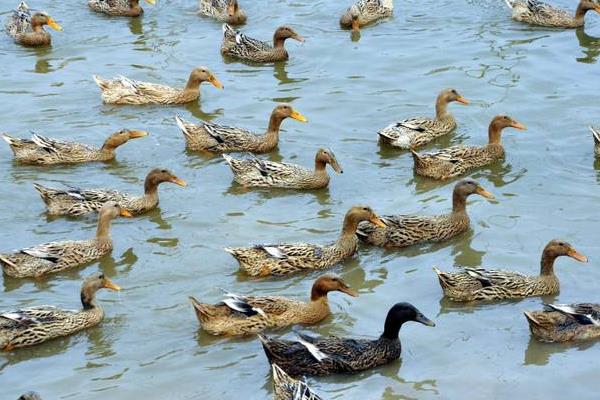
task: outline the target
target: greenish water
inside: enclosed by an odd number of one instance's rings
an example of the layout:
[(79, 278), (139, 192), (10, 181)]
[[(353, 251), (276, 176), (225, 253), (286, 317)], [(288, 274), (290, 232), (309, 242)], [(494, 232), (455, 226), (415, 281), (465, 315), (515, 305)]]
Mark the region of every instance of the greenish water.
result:
[[(53, 33), (54, 47), (34, 50), (17, 47), (7, 38), (0, 39), (0, 129), (22, 138), (33, 132), (100, 145), (108, 134), (123, 127), (148, 130), (152, 135), (119, 148), (117, 162), (69, 167), (41, 168), (15, 165), (7, 145), (0, 146), (0, 250), (9, 250), (51, 240), (89, 238), (95, 231), (95, 219), (48, 219), (32, 183), (112, 187), (140, 193), (146, 172), (159, 165), (169, 168), (191, 185), (186, 188), (163, 184), (160, 209), (138, 218), (113, 223), (114, 254), (88, 267), (36, 281), (3, 278), (0, 310), (43, 304), (78, 308), (81, 278), (100, 269), (125, 289), (119, 294), (103, 292), (98, 295), (107, 316), (101, 325), (77, 335), (32, 348), (0, 355), (0, 398), (13, 399), (26, 390), (37, 390), (47, 399), (263, 399), (271, 396), (270, 371), (257, 339), (225, 340), (202, 334), (186, 296), (193, 295), (208, 303), (220, 300), (219, 286), (238, 292), (306, 297), (318, 273), (252, 282), (237, 272), (237, 264), (221, 247), (275, 241), (327, 242), (336, 239), (344, 213), (352, 204), (367, 203), (380, 213), (442, 213), (449, 209), (452, 184), (431, 183), (414, 177), (409, 155), (377, 145), (376, 131), (395, 119), (433, 113), (433, 101), (441, 88), (452, 86), (473, 102), (470, 107), (450, 106), (460, 124), (457, 132), (432, 144), (429, 149), (460, 143), (484, 144), (489, 122), (494, 115), (505, 112), (529, 127), (528, 131), (507, 130), (504, 136), (507, 160), (471, 175), (499, 199), (491, 203), (477, 197), (469, 203), (473, 231), (444, 244), (395, 252), (362, 246), (357, 256), (334, 270), (362, 294), (356, 299), (334, 293), (330, 298), (334, 316), (307, 331), (323, 334), (377, 336), (389, 307), (399, 301), (410, 301), (438, 324), (434, 329), (411, 323), (402, 328), (403, 361), (357, 375), (308, 380), (317, 392), (330, 399), (412, 399), (595, 398), (598, 344), (550, 345), (532, 341), (522, 311), (540, 308), (543, 301), (598, 301), (598, 214), (600, 165), (594, 162), (592, 138), (586, 127), (598, 120), (600, 17), (589, 14), (585, 30), (561, 31), (532, 28), (511, 21), (503, 0), (396, 2), (395, 18), (364, 30), (360, 41), (352, 42), (349, 32), (338, 30), (337, 19), (347, 4), (323, 1), (241, 1), (250, 18), (244, 32), (266, 40), (279, 24), (290, 24), (308, 41), (287, 43), (291, 59), (286, 64), (255, 66), (224, 62), (219, 53), (221, 24), (195, 15), (196, 2), (160, 0), (140, 20), (113, 19), (90, 13), (83, 2), (30, 2), (33, 7), (46, 9), (65, 29)], [(232, 183), (230, 171), (219, 157), (207, 158), (187, 151), (173, 117), (177, 112), (190, 121), (199, 118), (262, 130), (275, 103), (288, 100), (309, 119), (308, 125), (286, 120), (279, 150), (268, 157), (311, 166), (318, 146), (332, 147), (345, 174), (332, 177), (330, 188), (312, 193), (245, 191)], [(563, 290), (554, 298), (464, 307), (444, 300), (431, 266), (449, 269), (454, 265), (501, 267), (537, 274), (542, 247), (553, 237), (563, 237), (591, 259), (587, 266), (565, 258), (556, 263)], [(192, 67), (206, 64), (225, 85), (223, 92), (203, 85), (201, 103), (180, 107), (119, 107), (102, 105), (91, 74), (124, 76), (182, 87)], [(559, 0), (560, 6), (575, 7), (573, 2)]]

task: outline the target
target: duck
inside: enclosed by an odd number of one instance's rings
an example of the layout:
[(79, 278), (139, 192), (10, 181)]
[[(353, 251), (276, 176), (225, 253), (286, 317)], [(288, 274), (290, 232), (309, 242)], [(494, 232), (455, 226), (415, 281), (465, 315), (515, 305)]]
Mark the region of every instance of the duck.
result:
[(257, 134), (243, 128), (221, 125), (209, 122), (204, 122), (198, 125), (192, 124), (185, 121), (178, 114), (175, 119), (186, 140), (186, 145), (189, 150), (215, 153), (238, 152), (265, 153), (271, 152), (278, 146), (281, 123), (288, 117), (303, 123), (308, 122), (307, 118), (297, 111), (289, 104), (284, 103), (276, 106), (272, 111), (267, 129), (264, 134)]
[(7, 33), (17, 44), (28, 47), (32, 47), (47, 46), (51, 44), (51, 35), (43, 29), (46, 25), (57, 31), (62, 31), (62, 27), (51, 17), (46, 12), (38, 12), (32, 13), (27, 4), (22, 0), (17, 9), (13, 11), (12, 15), (8, 19), (5, 28)]
[(420, 154), (411, 148), (414, 164), (414, 170), (416, 174), (433, 179), (440, 180), (445, 180), (460, 176), (474, 169), (486, 166), (504, 157), (505, 151), (501, 143), (501, 135), (503, 128), (512, 127), (519, 130), (526, 130), (525, 126), (507, 115), (498, 115), (490, 122), (488, 133), (489, 140), (487, 145), (483, 146), (462, 146), (464, 145), (453, 146), (436, 152)]
[(67, 336), (99, 324), (104, 319), (104, 312), (96, 301), (96, 292), (101, 289), (107, 289), (118, 292), (122, 289), (102, 273), (94, 273), (85, 279), (81, 287), (81, 294), (82, 310), (67, 310), (49, 306), (41, 306), (0, 313), (0, 348), (4, 351), (10, 351), (14, 349), (37, 345), (55, 338)]
[[(140, 0), (89, 0), (88, 5), (90, 9), (96, 12), (113, 16), (138, 17), (144, 13), (143, 8), (139, 5)], [(145, 2), (151, 5), (155, 5), (155, 0), (145, 0)]]
[(231, 25), (240, 25), (245, 24), (247, 20), (247, 16), (244, 10), (240, 8), (238, 0), (199, 0), (199, 14), (210, 17), (228, 24)]
[(260, 334), (258, 335), (270, 364), (275, 363), (291, 376), (310, 375), (322, 376), (337, 373), (352, 374), (381, 366), (399, 359), (401, 355), (401, 345), (399, 337), (399, 331), (404, 323), (410, 321), (418, 322), (427, 326), (434, 327), (435, 323), (423, 315), (416, 307), (409, 303), (401, 302), (391, 307), (386, 318), (383, 332), (379, 338), (374, 340), (333, 337), (334, 336), (318, 338), (299, 333), (299, 340), (295, 341), (272, 339)]
[(218, 89), (223, 89), (223, 85), (207, 67), (203, 66), (194, 69), (191, 73), (184, 89), (178, 89), (159, 84), (145, 82), (132, 80), (123, 76), (119, 76), (111, 80), (106, 80), (94, 74), (93, 79), (101, 90), (102, 99), (105, 104), (136, 105), (156, 104), (171, 105), (188, 103), (197, 100), (200, 96), (200, 84), (203, 82), (208, 82)]
[(221, 55), (230, 57), (249, 62), (262, 63), (269, 63), (288, 60), (289, 56), (287, 51), (284, 46), (286, 39), (293, 39), (304, 43), (304, 38), (288, 26), (282, 26), (277, 29), (273, 36), (273, 44), (255, 39), (247, 36), (235, 30), (229, 25), (226, 22), (223, 26), (223, 39), (221, 47)]
[(13, 253), (0, 253), (0, 262), (6, 275), (13, 278), (22, 278), (37, 277), (84, 265), (94, 261), (111, 252), (113, 246), (110, 231), (111, 221), (118, 216), (131, 217), (130, 213), (122, 209), (114, 202), (108, 202), (100, 209), (96, 234), (94, 238), (82, 241), (67, 241), (51, 242), (19, 250)]
[(17, 400), (42, 400), (41, 396), (37, 393), (32, 391), (25, 393), (18, 398)]
[(357, 236), (363, 241), (372, 245), (389, 248), (396, 247), (405, 247), (421, 243), (446, 241), (468, 230), (470, 226), (470, 220), (466, 210), (466, 202), (469, 195), (476, 194), (488, 199), (494, 199), (494, 196), (474, 180), (463, 180), (454, 185), (452, 200), (452, 211), (448, 214), (432, 216), (410, 215), (385, 215), (380, 217), (386, 226), (379, 227), (367, 221), (361, 222), (357, 229)]
[(359, 0), (346, 10), (340, 19), (340, 23), (341, 27), (355, 31), (358, 31), (363, 26), (367, 25), (380, 19), (392, 16), (393, 12), (393, 0)]
[(434, 268), (445, 296), (456, 302), (476, 302), (522, 298), (536, 296), (544, 296), (558, 294), (560, 286), (558, 278), (554, 272), (554, 263), (557, 257), (567, 256), (584, 263), (588, 261), (587, 257), (578, 252), (572, 245), (562, 239), (554, 239), (547, 244), (542, 252), (540, 274), (536, 276), (527, 276), (517, 272), (502, 270), (493, 270), (480, 267), (461, 267), (462, 271), (455, 273), (442, 272), (436, 266)]
[(545, 304), (542, 311), (527, 311), (524, 313), (530, 328), (531, 333), (537, 340), (545, 342), (559, 342), (591, 340), (600, 338), (600, 304), (582, 303), (577, 304)]
[(271, 365), (273, 381), (274, 400), (321, 400), (323, 399), (313, 392), (306, 382), (292, 378), (275, 363)]
[(332, 274), (326, 274), (319, 277), (313, 284), (309, 302), (298, 301), (279, 296), (243, 296), (232, 293), (226, 293), (223, 302), (214, 305), (201, 303), (194, 297), (189, 298), (203, 330), (213, 335), (241, 336), (259, 333), (267, 329), (281, 328), (296, 324), (302, 324), (311, 325), (320, 322), (331, 314), (328, 299), (328, 292), (339, 291), (353, 297), (357, 297), (358, 293), (347, 285), (339, 276)]
[(570, 12), (562, 9), (557, 8), (539, 0), (504, 0), (512, 12), (512, 18), (517, 21), (539, 26), (555, 28), (561, 28), (572, 29), (584, 26), (585, 20), (585, 16), (588, 11), (595, 11), (600, 13), (600, 4), (592, 0), (580, 0), (574, 15)]
[(103, 205), (110, 201), (117, 203), (122, 209), (133, 215), (141, 215), (157, 207), (159, 203), (158, 186), (162, 183), (169, 182), (185, 188), (188, 184), (168, 170), (160, 168), (155, 168), (148, 173), (145, 179), (143, 196), (138, 196), (122, 193), (116, 190), (100, 189), (83, 189), (75, 187), (70, 187), (64, 190), (46, 187), (36, 183), (32, 186), (37, 190), (46, 206), (49, 215), (57, 215), (80, 216), (90, 213), (99, 211)]
[(238, 261), (241, 270), (250, 276), (257, 277), (263, 277), (271, 275), (283, 275), (308, 270), (329, 268), (354, 255), (358, 247), (358, 240), (355, 233), (358, 225), (361, 221), (370, 221), (377, 226), (384, 227), (384, 223), (368, 205), (356, 205), (349, 209), (345, 216), (342, 231), (336, 242), (325, 246), (306, 243), (263, 245), (256, 245), (251, 247), (231, 248), (223, 249), (229, 253)]
[(274, 188), (278, 188), (302, 190), (312, 190), (324, 188), (328, 186), (330, 179), (326, 167), (328, 163), (337, 174), (344, 173), (341, 167), (338, 163), (334, 153), (328, 149), (320, 148), (317, 152), (315, 158), (315, 169), (313, 170), (294, 164), (275, 162), (259, 159), (250, 154), (250, 159), (236, 159), (223, 153), (223, 156), (233, 173), (235, 181), (245, 187)]
[(600, 131), (595, 128), (590, 126), (590, 130), (593, 136), (594, 142), (594, 151), (596, 156), (600, 158)]
[(16, 161), (24, 164), (43, 165), (84, 163), (85, 162), (108, 161), (115, 159), (116, 155), (116, 149), (130, 140), (145, 137), (150, 134), (146, 131), (122, 129), (110, 135), (106, 140), (101, 148), (97, 148), (84, 144), (76, 142), (64, 141), (36, 134), (33, 134), (31, 139), (20, 139), (11, 137), (7, 134), (3, 134), (3, 138), (9, 145), (14, 155)]
[(461, 95), (460, 95), (456, 89), (449, 88), (441, 91), (437, 97), (436, 102), (436, 115), (434, 118), (426, 117), (414, 117), (395, 122), (380, 130), (378, 134), (381, 142), (406, 150), (417, 148), (426, 144), (441, 136), (445, 135), (453, 131), (457, 125), (454, 117), (448, 110), (448, 105), (453, 102), (466, 105), (471, 103)]

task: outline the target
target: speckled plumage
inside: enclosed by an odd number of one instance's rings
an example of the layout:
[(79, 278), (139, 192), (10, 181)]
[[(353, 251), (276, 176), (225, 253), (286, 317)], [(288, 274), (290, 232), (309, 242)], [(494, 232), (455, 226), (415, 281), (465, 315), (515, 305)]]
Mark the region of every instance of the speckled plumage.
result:
[[(112, 16), (117, 16), (136, 17), (142, 15), (144, 11), (142, 7), (139, 4), (139, 0), (89, 0), (88, 3), (89, 8), (94, 11)], [(144, 0), (149, 4), (154, 4), (156, 0)]]
[(267, 63), (287, 60), (289, 56), (284, 46), (286, 40), (290, 38), (302, 42), (305, 40), (290, 27), (284, 26), (280, 27), (274, 32), (272, 44), (249, 37), (235, 30), (227, 24), (223, 24), (223, 39), (221, 47), (221, 54), (227, 56), (250, 62)]
[(102, 321), (104, 314), (102, 308), (97, 305), (95, 299), (96, 291), (102, 288), (114, 290), (121, 290), (118, 286), (113, 283), (101, 273), (96, 273), (87, 278), (84, 282), (81, 289), (81, 298), (83, 309), (79, 311), (65, 310), (50, 306), (41, 306), (0, 313), (0, 349), (7, 351), (17, 348), (33, 346), (58, 337), (67, 336), (82, 330), (96, 325)]
[(282, 275), (307, 270), (328, 268), (341, 262), (355, 253), (358, 246), (358, 239), (355, 234), (359, 222), (368, 220), (383, 227), (382, 222), (369, 206), (354, 206), (346, 214), (341, 235), (335, 243), (325, 246), (305, 243), (289, 244), (257, 245), (252, 247), (234, 248), (226, 248), (225, 250), (234, 256), (240, 265), (240, 269), (250, 276)]
[(600, 157), (600, 130), (597, 129), (593, 127), (589, 127), (592, 134), (594, 141), (594, 152), (597, 157)]
[(577, 28), (583, 26), (585, 22), (585, 15), (588, 11), (594, 10), (600, 14), (600, 4), (592, 0), (580, 0), (575, 13), (560, 9), (538, 0), (505, 0), (507, 4), (512, 10), (512, 18), (517, 21), (540, 26), (556, 28)]
[(577, 304), (547, 304), (542, 311), (529, 311), (524, 313), (529, 324), (530, 330), (533, 336), (538, 340), (545, 342), (553, 342), (582, 341), (596, 339), (600, 338), (600, 304), (582, 303)]
[(401, 344), (399, 338), (399, 332), (401, 327), (405, 322), (414, 321), (430, 326), (436, 326), (433, 322), (426, 318), (422, 313), (409, 303), (398, 303), (390, 309), (386, 318), (383, 334), (377, 340), (339, 338), (334, 336), (317, 338), (299, 333), (299, 341), (280, 340), (272, 339), (259, 335), (266, 355), (271, 364), (275, 363), (287, 373), (293, 376), (308, 375), (327, 375), (335, 373), (355, 373), (387, 364), (399, 358), (401, 354)]
[(556, 239), (547, 244), (542, 254), (540, 274), (536, 276), (527, 276), (520, 273), (511, 271), (486, 269), (481, 267), (461, 267), (463, 271), (456, 273), (447, 273), (434, 268), (445, 296), (455, 301), (465, 302), (478, 301), (487, 301), (536, 296), (553, 295), (558, 293), (560, 287), (558, 278), (554, 273), (554, 262), (557, 257), (568, 256), (582, 262), (587, 262), (587, 258), (579, 253), (569, 244), (563, 241)]
[(346, 11), (342, 16), (340, 20), (340, 25), (345, 28), (351, 28), (353, 17), (357, 18), (359, 26), (363, 26), (371, 23), (383, 18), (389, 17), (393, 15), (393, 0), (359, 0), (346, 10)]
[(306, 382), (292, 378), (276, 364), (272, 364), (273, 388), (274, 396), (274, 400), (324, 400), (313, 392), (307, 384)]
[(325, 165), (330, 164), (335, 171), (339, 173), (343, 172), (336, 159), (334, 154), (331, 150), (319, 149), (315, 157), (315, 169), (313, 170), (294, 164), (274, 162), (266, 160), (262, 160), (252, 156), (247, 159), (236, 159), (227, 155), (223, 155), (233, 173), (235, 182), (247, 187), (278, 188), (282, 188), (302, 190), (310, 190), (323, 188), (328, 186), (330, 179)]
[(436, 100), (436, 115), (434, 118), (424, 117), (416, 117), (407, 119), (393, 123), (382, 129), (378, 133), (381, 141), (402, 149), (413, 149), (424, 145), (439, 137), (452, 132), (456, 127), (456, 121), (452, 114), (447, 111), (447, 107), (450, 102), (458, 102), (461, 104), (469, 104), (468, 100), (464, 98), (454, 89), (446, 89), (440, 92)]
[(501, 142), (501, 130), (508, 127), (524, 130), (524, 126), (507, 116), (496, 116), (490, 124), (488, 133), (489, 139), (488, 144), (484, 146), (453, 146), (436, 152), (420, 154), (413, 150), (411, 150), (413, 157), (414, 165), (414, 169), (417, 174), (433, 179), (444, 180), (460, 176), (471, 170), (488, 165), (504, 157), (505, 152)]
[(199, 14), (210, 17), (219, 21), (224, 22), (230, 25), (240, 25), (245, 23), (247, 19), (246, 12), (239, 7), (238, 0), (199, 0)]
[(357, 234), (360, 239), (370, 244), (383, 247), (404, 247), (422, 243), (445, 241), (469, 229), (470, 220), (466, 210), (466, 198), (472, 194), (478, 194), (488, 198), (494, 198), (491, 194), (481, 187), (477, 182), (470, 180), (463, 180), (455, 185), (453, 192), (453, 208), (451, 213), (436, 216), (402, 215), (389, 215), (380, 217), (386, 227), (378, 227), (368, 221), (362, 222), (358, 225)]
[(12, 12), (7, 21), (5, 27), (6, 32), (17, 43), (24, 46), (45, 46), (51, 44), (51, 35), (43, 29), (43, 25), (48, 25), (53, 29), (59, 31), (63, 29), (45, 12), (36, 12), (32, 14), (27, 4), (22, 0), (17, 9)]
[(16, 161), (26, 164), (48, 165), (57, 164), (67, 164), (100, 161), (106, 161), (114, 159), (116, 155), (115, 149), (133, 139), (143, 137), (149, 134), (144, 131), (132, 131), (125, 129), (110, 135), (101, 148), (98, 148), (76, 142), (69, 142), (34, 134), (30, 140), (14, 138), (4, 133), (3, 138), (10, 146)]

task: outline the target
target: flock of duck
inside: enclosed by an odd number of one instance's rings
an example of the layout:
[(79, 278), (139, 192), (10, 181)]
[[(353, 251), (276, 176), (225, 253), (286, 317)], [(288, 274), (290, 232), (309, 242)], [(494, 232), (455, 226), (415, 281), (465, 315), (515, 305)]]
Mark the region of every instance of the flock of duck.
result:
[[(335, 274), (324, 274), (314, 281), (308, 302), (273, 296), (244, 296), (226, 292), (221, 303), (208, 304), (189, 297), (202, 329), (213, 335), (257, 335), (272, 366), (276, 399), (319, 399), (297, 376), (358, 372), (385, 364), (401, 357), (399, 331), (404, 322), (413, 321), (429, 326), (436, 325), (410, 303), (397, 303), (389, 309), (381, 336), (375, 340), (299, 335), (296, 341), (269, 338), (263, 331), (298, 324), (315, 324), (329, 316), (328, 293), (336, 291), (355, 297), (359, 294)], [(255, 278), (330, 268), (357, 253), (359, 242), (394, 249), (423, 243), (446, 241), (468, 230), (470, 223), (465, 204), (471, 195), (495, 198), (473, 179), (462, 179), (453, 187), (451, 211), (442, 215), (377, 215), (368, 205), (355, 205), (346, 213), (338, 240), (332, 244), (284, 243), (224, 249), (238, 261), (241, 270)], [(187, 183), (168, 170), (157, 168), (147, 173), (143, 195), (132, 195), (114, 190), (67, 187), (60, 189), (34, 184), (50, 214), (76, 216), (98, 212), (97, 233), (86, 241), (58, 241), (0, 254), (4, 275), (14, 278), (37, 278), (93, 262), (112, 251), (110, 224), (117, 216), (134, 217), (158, 206), (158, 187), (165, 182), (185, 187)], [(245, 160), (222, 154), (237, 183), (249, 188), (285, 188), (293, 190), (314, 190), (329, 185), (328, 164), (337, 173), (344, 172), (331, 149), (318, 149), (314, 169), (256, 158), (253, 154), (270, 152), (278, 146), (280, 125), (287, 118), (306, 123), (307, 119), (289, 104), (278, 104), (272, 111), (266, 132), (261, 134), (241, 128), (206, 122), (196, 124), (174, 117), (189, 150), (213, 153), (249, 152)], [(507, 115), (496, 115), (489, 124), (489, 143), (484, 146), (455, 145), (434, 153), (418, 153), (417, 148), (453, 131), (457, 123), (448, 109), (449, 103), (470, 104), (456, 89), (444, 89), (437, 97), (434, 117), (414, 117), (392, 123), (378, 132), (381, 142), (412, 152), (415, 173), (436, 180), (454, 179), (504, 158), (501, 135), (504, 128), (526, 129), (524, 125)], [(527, 276), (511, 271), (464, 267), (452, 273), (434, 269), (445, 296), (457, 302), (479, 302), (557, 294), (560, 283), (554, 271), (555, 260), (563, 255), (585, 263), (588, 259), (564, 240), (551, 240), (543, 250), (539, 275)], [(0, 314), (0, 349), (7, 351), (34, 345), (99, 324), (104, 315), (94, 296), (99, 289), (120, 290), (119, 286), (98, 272), (83, 281), (81, 292), (82, 311), (69, 311), (47, 306), (28, 308)], [(246, 23), (247, 17), (236, 0), (200, 0), (199, 13), (223, 21), (222, 55), (257, 64), (287, 60), (286, 39), (304, 40), (293, 28), (284, 25), (274, 32), (272, 44), (248, 37), (230, 26)], [(147, 136), (148, 132), (123, 129), (109, 136), (100, 148), (36, 135), (24, 140), (3, 134), (18, 163), (46, 166), (112, 160), (118, 147), (130, 141)], [(193, 69), (183, 89), (119, 77), (109, 79), (93, 76), (106, 104), (185, 104), (199, 99), (201, 83), (206, 82), (221, 90), (224, 86), (206, 66)], [(583, 340), (600, 337), (600, 304), (547, 304), (543, 310), (524, 313), (533, 335), (541, 341)], [(574, 15), (536, 0), (507, 0), (514, 20), (547, 27), (572, 28), (583, 25), (586, 12), (593, 9), (600, 14), (600, 4), (592, 0), (581, 0)], [(51, 38), (44, 26), (60, 31), (60, 25), (45, 12), (32, 12), (23, 1), (8, 19), (6, 31), (17, 43), (26, 46), (50, 45)], [(340, 25), (353, 31), (392, 14), (392, 0), (359, 0), (341, 16)], [(143, 13), (138, 0), (88, 0), (90, 9), (107, 15), (135, 17)], [(600, 131), (591, 128), (596, 146), (595, 153), (600, 156)]]

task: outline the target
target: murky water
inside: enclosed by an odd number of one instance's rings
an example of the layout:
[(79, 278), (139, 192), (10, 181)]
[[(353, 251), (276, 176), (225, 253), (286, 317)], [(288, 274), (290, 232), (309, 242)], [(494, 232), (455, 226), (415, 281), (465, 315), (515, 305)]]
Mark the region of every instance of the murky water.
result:
[[(397, 118), (433, 113), (433, 102), (440, 88), (452, 86), (473, 102), (470, 107), (450, 106), (460, 124), (456, 133), (429, 146), (486, 142), (488, 121), (496, 114), (507, 113), (528, 126), (528, 132), (505, 131), (506, 160), (472, 175), (499, 198), (494, 204), (477, 197), (469, 203), (472, 231), (448, 243), (393, 252), (363, 246), (357, 257), (334, 269), (362, 295), (358, 299), (332, 294), (333, 317), (307, 330), (321, 334), (378, 336), (388, 309), (396, 301), (410, 301), (437, 323), (436, 329), (408, 323), (402, 330), (403, 360), (359, 375), (308, 380), (325, 398), (388, 399), (595, 398), (598, 344), (550, 345), (532, 341), (522, 311), (540, 308), (543, 301), (598, 301), (598, 203), (600, 199), (600, 165), (594, 162), (592, 139), (586, 126), (598, 122), (600, 17), (589, 14), (585, 30), (563, 31), (536, 29), (512, 22), (503, 1), (396, 1), (395, 18), (364, 30), (358, 43), (336, 25), (345, 3), (324, 1), (241, 1), (250, 17), (245, 33), (268, 39), (277, 25), (290, 24), (308, 39), (304, 45), (289, 42), (290, 62), (259, 67), (225, 62), (219, 54), (221, 24), (195, 16), (196, 2), (160, 0), (140, 19), (110, 19), (89, 12), (83, 2), (31, 1), (33, 7), (46, 9), (64, 28), (64, 33), (53, 32), (54, 47), (36, 50), (19, 48), (6, 38), (0, 39), (0, 129), (21, 137), (33, 132), (100, 145), (110, 132), (125, 127), (148, 130), (152, 136), (122, 146), (114, 163), (37, 169), (13, 164), (8, 146), (0, 145), (0, 245), (6, 250), (57, 239), (90, 237), (95, 230), (95, 219), (48, 219), (31, 182), (113, 187), (139, 193), (146, 173), (155, 166), (166, 166), (191, 184), (185, 189), (165, 184), (160, 188), (161, 208), (145, 216), (113, 223), (114, 253), (99, 263), (38, 281), (3, 278), (0, 310), (45, 303), (78, 308), (80, 280), (99, 268), (125, 289), (121, 294), (103, 292), (98, 296), (107, 316), (102, 324), (83, 333), (32, 348), (0, 355), (0, 398), (11, 399), (32, 388), (48, 399), (263, 399), (272, 395), (268, 364), (257, 339), (222, 340), (201, 333), (186, 296), (194, 295), (209, 303), (220, 300), (219, 286), (242, 293), (277, 294), (306, 298), (316, 274), (252, 282), (238, 273), (235, 261), (220, 249), (225, 246), (278, 241), (326, 242), (336, 238), (345, 212), (354, 203), (367, 203), (380, 213), (443, 213), (450, 207), (451, 184), (430, 183), (414, 177), (409, 155), (377, 145), (376, 130)], [(307, 125), (285, 120), (279, 151), (268, 156), (311, 166), (318, 146), (331, 146), (345, 172), (333, 178), (329, 189), (310, 193), (245, 191), (232, 183), (230, 172), (219, 157), (209, 159), (186, 151), (184, 140), (172, 119), (177, 112), (190, 121), (200, 118), (262, 130), (275, 103), (288, 100), (311, 120)], [(587, 266), (564, 258), (556, 263), (563, 290), (557, 297), (468, 307), (445, 302), (431, 266), (484, 265), (537, 273), (542, 247), (553, 237), (564, 237), (592, 260)], [(102, 105), (91, 74), (116, 75), (183, 86), (192, 67), (206, 64), (226, 86), (224, 92), (203, 85), (201, 103), (182, 107), (118, 107)], [(573, 8), (574, 2), (559, 0), (560, 5)]]

